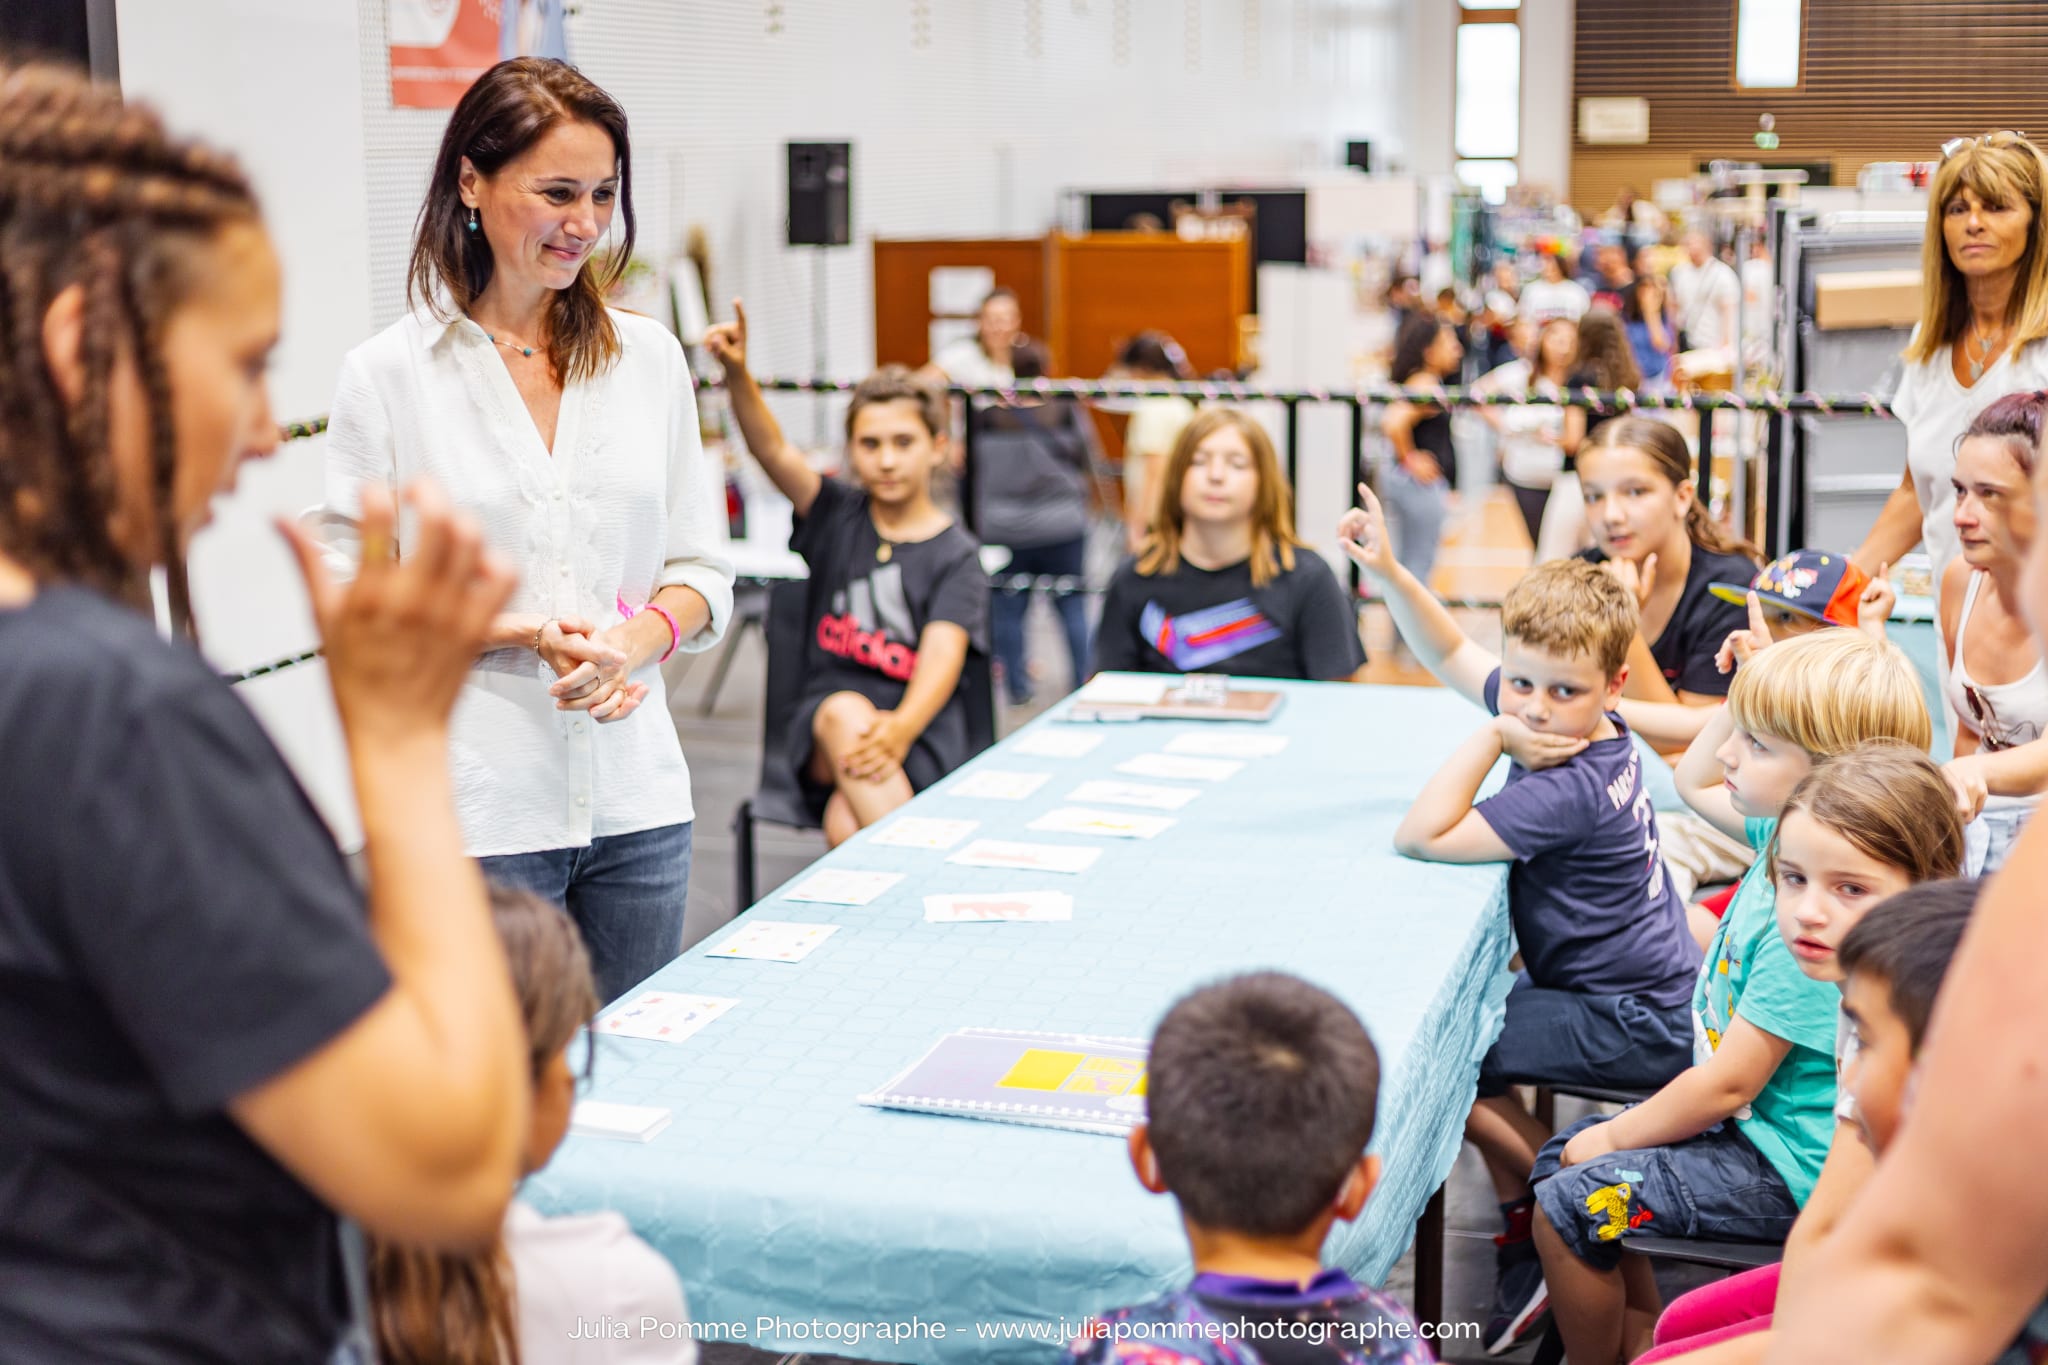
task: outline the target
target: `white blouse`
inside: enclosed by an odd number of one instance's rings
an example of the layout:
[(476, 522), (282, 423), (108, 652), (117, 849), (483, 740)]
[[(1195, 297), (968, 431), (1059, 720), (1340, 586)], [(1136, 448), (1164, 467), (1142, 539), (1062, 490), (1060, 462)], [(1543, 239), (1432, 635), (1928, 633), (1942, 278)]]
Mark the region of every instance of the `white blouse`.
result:
[(550, 1218), (515, 1200), (505, 1217), (503, 1245), (513, 1273), (521, 1359), (531, 1365), (695, 1365), (698, 1355), (682, 1286), (671, 1264), (632, 1231), (622, 1216), (612, 1211)]
[[(613, 310), (622, 353), (607, 373), (564, 387), (552, 454), (545, 446), (494, 343), (468, 318), (443, 323), (424, 310), (404, 317), (351, 352), (343, 362), (327, 440), (326, 501), (336, 558), (355, 562), (352, 528), (365, 481), (397, 489), (424, 475), (482, 523), (487, 544), (516, 568), (521, 580), (506, 610), (588, 618), (601, 630), (623, 619), (616, 603), (643, 604), (663, 587), (682, 584), (699, 592), (711, 608), (710, 624), (679, 644), (683, 651), (702, 651), (720, 638), (731, 616), (733, 570), (727, 559), (723, 496), (702, 449), (690, 375), (677, 340), (653, 320)], [(599, 725), (582, 712), (558, 712), (547, 690), (555, 675), (534, 652), (521, 647), (482, 656), (457, 704), (451, 727), (451, 760), (467, 852), (477, 857), (587, 845), (594, 838), (689, 822), (693, 817), (689, 777), (656, 663), (639, 670), (650, 699), (625, 720)], [(400, 553), (409, 540), (409, 522), (400, 517)]]

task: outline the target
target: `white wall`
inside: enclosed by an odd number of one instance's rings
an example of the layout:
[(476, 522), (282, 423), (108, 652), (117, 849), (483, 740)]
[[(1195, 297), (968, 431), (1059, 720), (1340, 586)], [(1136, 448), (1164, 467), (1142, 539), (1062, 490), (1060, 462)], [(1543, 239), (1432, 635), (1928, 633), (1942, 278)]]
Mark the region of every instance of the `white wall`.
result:
[(1455, 52), (1458, 7), (1454, 0), (1412, 0), (1405, 10), (1405, 61), (1402, 73), (1404, 106), (1410, 125), (1408, 158), (1403, 169), (1422, 176), (1450, 176), (1454, 161)]
[(1522, 50), (1520, 182), (1548, 186), (1561, 199), (1569, 197), (1572, 141), (1575, 116), (1573, 92), (1575, 13), (1574, 0), (1522, 0), (1520, 21)]
[[(273, 403), (282, 418), (325, 412), (343, 353), (370, 330), (372, 320), (358, 21), (354, 7), (339, 0), (121, 0), (118, 11), (121, 82), (126, 95), (155, 103), (179, 133), (203, 137), (239, 155), (255, 185), (284, 266), (283, 336), (270, 373)], [(238, 492), (224, 502), (191, 554), (195, 604), (208, 657), (226, 671), (308, 649), (315, 638), (296, 571), (269, 522), (321, 500), (319, 442), (285, 444), (276, 459), (244, 467)], [(355, 820), (323, 666), (316, 663), (243, 688), (243, 695), (279, 742), (341, 839), (353, 841)]]
[[(929, 40), (919, 46), (909, 4), (794, 0), (782, 5), (781, 32), (769, 32), (765, 5), (673, 0), (598, 0), (570, 20), (571, 55), (585, 72), (621, 100), (632, 122), (642, 253), (673, 254), (690, 224), (709, 231), (716, 298), (746, 297), (761, 368), (783, 374), (811, 370), (813, 249), (784, 247), (784, 140), (843, 139), (853, 142), (855, 246), (827, 252), (828, 374), (854, 376), (872, 366), (870, 237), (1039, 234), (1055, 224), (1062, 188), (1142, 186), (1220, 176), (1286, 181), (1299, 167), (1337, 164), (1347, 137), (1404, 155), (1402, 0), (930, 0)], [(381, 324), (401, 309), (404, 247), (443, 118), (426, 112), (390, 110), (382, 82), (383, 0), (361, 0), (374, 316)]]

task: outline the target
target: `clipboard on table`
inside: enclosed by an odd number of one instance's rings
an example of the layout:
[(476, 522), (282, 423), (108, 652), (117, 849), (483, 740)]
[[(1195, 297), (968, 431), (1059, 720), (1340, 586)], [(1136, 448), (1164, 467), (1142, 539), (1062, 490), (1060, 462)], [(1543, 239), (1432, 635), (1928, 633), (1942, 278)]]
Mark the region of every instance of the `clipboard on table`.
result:
[(1149, 719), (1212, 721), (1267, 722), (1277, 716), (1285, 699), (1283, 692), (1269, 689), (1240, 689), (1229, 686), (1229, 679), (1220, 675), (1200, 675), (1100, 674), (1073, 695), (1066, 718), (1072, 721), (1119, 721)]

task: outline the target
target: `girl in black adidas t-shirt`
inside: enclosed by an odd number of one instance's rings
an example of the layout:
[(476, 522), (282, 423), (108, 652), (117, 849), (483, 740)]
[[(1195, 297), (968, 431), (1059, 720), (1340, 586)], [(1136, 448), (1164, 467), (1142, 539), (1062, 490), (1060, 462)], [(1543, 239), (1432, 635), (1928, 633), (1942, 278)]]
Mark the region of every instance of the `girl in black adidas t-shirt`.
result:
[(1209, 408), (1198, 414), (1180, 434), (1162, 475), (1162, 493), (1149, 535), (1136, 558), (1119, 569), (1108, 587), (1094, 648), (1095, 665), (1102, 670), (1184, 673), (1201, 672), (1290, 679), (1349, 681), (1365, 662), (1354, 613), (1328, 564), (1294, 534), (1291, 493), (1269, 437), (1258, 423), (1235, 409)]

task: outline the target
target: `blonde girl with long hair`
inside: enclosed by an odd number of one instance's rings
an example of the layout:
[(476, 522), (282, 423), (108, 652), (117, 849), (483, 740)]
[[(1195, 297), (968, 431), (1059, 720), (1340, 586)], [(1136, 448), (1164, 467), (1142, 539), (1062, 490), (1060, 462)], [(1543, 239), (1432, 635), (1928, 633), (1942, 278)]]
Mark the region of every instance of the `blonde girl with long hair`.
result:
[(1254, 419), (1232, 408), (1210, 408), (1199, 413), (1181, 432), (1157, 482), (1149, 531), (1136, 557), (1118, 570), (1107, 589), (1094, 649), (1095, 666), (1104, 671), (1203, 672), (1331, 681), (1351, 679), (1365, 663), (1355, 615), (1330, 566), (1295, 534), (1292, 494), (1269, 435)]

